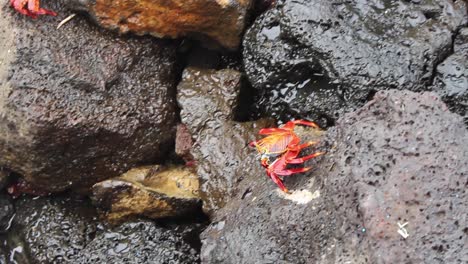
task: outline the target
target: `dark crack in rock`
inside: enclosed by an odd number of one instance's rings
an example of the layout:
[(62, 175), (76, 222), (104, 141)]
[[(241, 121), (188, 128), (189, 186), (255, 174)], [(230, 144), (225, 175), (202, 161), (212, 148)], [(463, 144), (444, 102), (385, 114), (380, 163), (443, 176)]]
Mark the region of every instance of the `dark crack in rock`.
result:
[(59, 17), (45, 17), (35, 20), (22, 16), (9, 7), (9, 3), (3, 1), (2, 8), (0, 51), (0, 165), (10, 168), (41, 189), (59, 191), (72, 187), (87, 187), (98, 181), (119, 175), (137, 164), (156, 161), (165, 157), (166, 152), (174, 140), (176, 116), (175, 90), (178, 71), (176, 65), (176, 48), (174, 44), (152, 38), (120, 37), (95, 27), (79, 15), (57, 30), (57, 23), (67, 16), (63, 0), (53, 1), (40, 1), (43, 6), (58, 11)]
[(462, 28), (460, 31), (454, 42), (454, 53), (437, 66), (433, 89), (437, 92), (448, 105), (450, 110), (461, 115), (464, 119), (466, 124), (468, 124), (468, 46), (468, 28)]
[[(315, 168), (311, 173), (289, 177), (286, 183), (297, 189), (290, 196), (272, 189), (270, 183), (255, 175), (248, 176), (237, 188), (249, 191), (247, 196), (241, 191), (229, 201), (226, 206), (216, 213), (210, 226), (202, 235), (201, 263), (427, 263), (464, 263), (468, 262), (467, 239), (467, 212), (468, 132), (459, 116), (450, 112), (442, 101), (433, 93), (420, 94), (407, 91), (390, 90), (377, 93), (372, 101), (353, 113), (346, 114), (337, 121), (337, 126), (329, 130), (321, 145), (329, 150), (327, 154), (306, 164)], [(410, 235), (405, 239), (398, 233), (400, 223)], [(302, 132), (301, 137), (308, 136)]]
[(283, 0), (278, 2), (277, 7), (268, 11), (258, 18), (244, 36), (244, 62), (246, 73), (253, 86), (261, 92), (258, 99), (259, 110), (265, 115), (273, 116), (287, 120), (293, 117), (305, 117), (316, 120), (323, 126), (333, 125), (334, 121), (345, 111), (357, 108), (370, 99), (376, 91), (391, 88), (419, 91), (427, 89), (432, 83), (434, 67), (451, 52), (452, 38), (459, 27), (467, 22), (467, 4), (462, 1), (441, 0), (433, 1), (389, 1), (385, 0), (369, 1), (362, 0), (344, 1), (335, 1)]

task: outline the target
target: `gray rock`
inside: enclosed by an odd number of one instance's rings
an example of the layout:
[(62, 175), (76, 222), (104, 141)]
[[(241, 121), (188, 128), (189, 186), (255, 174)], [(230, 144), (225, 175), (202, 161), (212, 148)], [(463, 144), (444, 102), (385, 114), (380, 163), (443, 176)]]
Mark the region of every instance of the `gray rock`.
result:
[[(248, 195), (240, 191), (224, 208), (217, 212), (211, 225), (202, 235), (201, 263), (463, 263), (468, 262), (466, 213), (467, 209), (466, 176), (468, 172), (468, 132), (459, 116), (449, 112), (443, 102), (433, 93), (417, 93), (391, 90), (377, 93), (373, 100), (357, 111), (343, 116), (322, 141), (322, 147), (328, 148), (327, 154), (306, 164), (316, 167), (307, 175), (298, 175), (287, 179), (286, 183), (296, 189), (291, 195), (285, 195), (272, 189), (270, 185), (260, 178), (249, 177), (240, 183), (239, 190), (250, 190)], [(405, 240), (398, 232), (398, 224), (405, 224), (409, 236)], [(299, 136), (307, 138), (303, 132)]]
[(244, 40), (244, 64), (248, 78), (261, 93), (258, 99), (260, 110), (267, 114), (286, 119), (299, 116), (320, 121), (322, 125), (331, 125), (346, 110), (354, 109), (364, 103), (377, 91), (389, 88), (406, 89), (417, 91), (426, 89), (432, 82), (434, 67), (451, 52), (452, 40), (458, 27), (467, 22), (467, 4), (463, 1), (440, 0), (434, 1), (370, 1), (358, 0), (337, 2), (325, 0), (316, 1), (302, 0), (297, 1), (281, 0), (277, 6), (260, 16), (246, 33)]
[(157, 264), (161, 263), (173, 263), (188, 264), (197, 263), (199, 260), (198, 252), (184, 241), (183, 236), (173, 231), (162, 228), (149, 221), (140, 221), (138, 222), (126, 223), (118, 227), (99, 233), (93, 241), (81, 252), (80, 257), (73, 263), (123, 263), (153, 263)]
[(437, 92), (448, 105), (450, 110), (463, 116), (466, 124), (468, 124), (468, 43), (468, 28), (462, 28), (460, 31), (454, 42), (454, 53), (437, 66), (433, 89)]
[(2, 36), (0, 43), (0, 164), (24, 176), (26, 180), (39, 188), (51, 191), (59, 191), (72, 187), (86, 187), (100, 180), (116, 176), (137, 164), (157, 160), (163, 157), (174, 138), (176, 115), (175, 93), (176, 83), (175, 46), (169, 42), (165, 42), (151, 38), (119, 37), (93, 26), (79, 15), (57, 30), (57, 23), (68, 15), (63, 0), (53, 1), (43, 1), (44, 6), (59, 12), (59, 17), (43, 17), (37, 20), (29, 19), (13, 11), (5, 1), (1, 7), (3, 16), (0, 25)]
[(187, 127), (195, 143), (190, 151), (194, 159), (197, 173), (200, 178), (200, 194), (203, 201), (203, 206), (206, 213), (210, 214), (215, 210), (222, 207), (229, 196), (233, 194), (234, 188), (243, 177), (244, 169), (251, 167), (252, 163), (258, 163), (258, 159), (252, 150), (248, 148), (248, 142), (254, 140), (256, 131), (265, 126), (266, 121), (241, 123), (234, 121), (242, 84), (242, 77), (240, 73), (231, 69), (217, 71), (193, 68), (187, 68), (184, 72), (182, 80), (178, 87), (177, 99), (181, 108), (181, 120)]

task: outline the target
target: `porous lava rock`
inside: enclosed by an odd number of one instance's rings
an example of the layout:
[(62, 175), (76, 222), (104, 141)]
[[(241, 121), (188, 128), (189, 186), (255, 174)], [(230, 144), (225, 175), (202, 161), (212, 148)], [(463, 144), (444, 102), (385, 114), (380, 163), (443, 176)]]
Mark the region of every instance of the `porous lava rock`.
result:
[(27, 181), (41, 189), (49, 191), (60, 191), (70, 188), (86, 187), (104, 179), (117, 176), (138, 164), (156, 161), (164, 157), (174, 139), (176, 116), (175, 92), (177, 75), (175, 44), (150, 38), (135, 38), (119, 37), (98, 28), (79, 15), (57, 30), (57, 23), (66, 17), (67, 13), (62, 0), (52, 1), (40, 1), (45, 7), (58, 11), (59, 17), (43, 17), (39, 20), (30, 19), (15, 12), (7, 2), (1, 3), (2, 18), (0, 22), (0, 59), (0, 164), (22, 175)]
[[(136, 220), (116, 226), (111, 226), (96, 219), (96, 212), (89, 200), (67, 196), (39, 198), (23, 197), (15, 201), (16, 215), (12, 223), (11, 231), (1, 237), (4, 241), (0, 248), (6, 252), (5, 259), (19, 263), (116, 263), (120, 264), (129, 263), (175, 263), (188, 264), (199, 262), (198, 248), (192, 244), (191, 237), (196, 235), (198, 227), (192, 228), (183, 225), (179, 227), (169, 226), (165, 227), (148, 220)], [(3, 257), (0, 250), (0, 264)]]
[(95, 21), (101, 26), (119, 31), (123, 33), (130, 32), (140, 35), (149, 34), (157, 37), (176, 38), (189, 36), (205, 40), (209, 38), (229, 49), (238, 49), (243, 31), (249, 16), (249, 12), (253, 4), (253, 0), (173, 0), (163, 1), (145, 0), (131, 1), (121, 0), (117, 1), (99, 0), (72, 0), (71, 7), (78, 10), (88, 12)]
[[(270, 183), (259, 177), (245, 179), (237, 186), (240, 190), (223, 208), (216, 212), (211, 225), (202, 235), (201, 263), (263, 263), (267, 262), (284, 263), (465, 263), (468, 259), (468, 253), (466, 249), (467, 229), (466, 213), (467, 209), (468, 132), (460, 116), (450, 112), (444, 103), (433, 93), (416, 93), (408, 91), (389, 90), (378, 92), (372, 100), (361, 108), (338, 119), (336, 127), (329, 129), (318, 147), (329, 150), (325, 155), (305, 164), (316, 168), (310, 173), (287, 178), (286, 183), (294, 191), (289, 195), (274, 189)], [(310, 132), (299, 132), (300, 137), (306, 139)], [(403, 235), (406, 231), (409, 236), (405, 238), (399, 233), (400, 228)]]
[(246, 33), (243, 42), (243, 58), (246, 73), (250, 81), (260, 92), (258, 100), (259, 109), (266, 115), (275, 115), (286, 120), (292, 117), (299, 117), (317, 120), (324, 126), (332, 125), (342, 113), (362, 106), (377, 91), (390, 88), (417, 91), (425, 90), (432, 84), (435, 67), (451, 53), (453, 40), (459, 27), (467, 23), (467, 3), (463, 1), (440, 0), (434, 1), (408, 1), (404, 0), (390, 1), (379, 0), (375, 1), (357, 0), (350, 1), (306, 0), (281, 0), (276, 6), (259, 17)]

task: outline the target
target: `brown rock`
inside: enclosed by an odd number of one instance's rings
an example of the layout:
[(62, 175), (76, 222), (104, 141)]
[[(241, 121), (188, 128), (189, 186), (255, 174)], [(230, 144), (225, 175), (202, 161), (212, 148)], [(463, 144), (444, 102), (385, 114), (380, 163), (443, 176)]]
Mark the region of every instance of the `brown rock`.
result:
[(57, 31), (57, 22), (67, 17), (64, 0), (42, 1), (45, 7), (59, 12), (59, 17), (44, 17), (39, 20), (26, 19), (12, 10), (6, 2), (1, 6), (0, 39), (0, 165), (24, 176), (25, 180), (40, 189), (56, 192), (70, 188), (91, 187), (94, 183), (116, 176), (142, 163), (150, 164), (164, 157), (173, 143), (176, 123), (176, 106), (174, 96), (178, 71), (176, 65), (176, 45), (149, 37), (137, 38), (119, 37), (99, 29), (78, 15)]
[(137, 1), (121, 0), (116, 1), (102, 0), (90, 1), (92, 0), (75, 0), (71, 2), (73, 8), (81, 10), (86, 10), (101, 26), (119, 31), (125, 33), (130, 31), (139, 35), (150, 34), (157, 37), (175, 38), (189, 36), (200, 38), (208, 37), (216, 41), (223, 46), (230, 49), (237, 49), (241, 39), (241, 35), (244, 29), (247, 15), (252, 5), (253, 0), (197, 0), (193, 1), (179, 0), (156, 1), (152, 0), (141, 0)]
[(187, 162), (189, 162), (193, 160), (193, 158), (190, 152), (192, 148), (193, 142), (192, 136), (191, 136), (190, 132), (185, 124), (178, 124), (176, 133), (175, 152), (176, 154), (181, 157)]
[(140, 216), (144, 216), (155, 219), (169, 217), (178, 217), (196, 211), (200, 206), (200, 202), (198, 194), (199, 186), (198, 177), (187, 168), (183, 167), (171, 167), (167, 168), (155, 165), (157, 166), (149, 166), (133, 169), (119, 177), (101, 182), (94, 185), (92, 189), (93, 194), (92, 199), (94, 203), (101, 211), (105, 212), (106, 218), (112, 223), (119, 223), (131, 217)]

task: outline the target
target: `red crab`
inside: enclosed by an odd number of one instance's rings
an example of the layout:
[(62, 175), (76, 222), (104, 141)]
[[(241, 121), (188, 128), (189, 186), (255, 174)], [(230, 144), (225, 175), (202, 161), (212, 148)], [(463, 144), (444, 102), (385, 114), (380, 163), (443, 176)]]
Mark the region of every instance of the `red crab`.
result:
[[(265, 128), (260, 130), (259, 133), (261, 135), (269, 135), (261, 140), (251, 142), (249, 145), (255, 147), (260, 154), (265, 155), (278, 155), (283, 153), (292, 148), (296, 148), (300, 142), (300, 138), (294, 133), (294, 127), (298, 124), (318, 128), (318, 125), (313, 122), (308, 121), (304, 120), (293, 120), (295, 121), (290, 121), (278, 128)], [(309, 142), (300, 146), (300, 148), (304, 148), (315, 143), (313, 142)]]
[[(294, 132), (295, 125), (299, 124), (316, 128), (319, 128), (315, 123), (304, 120), (293, 120), (295, 121), (290, 121), (281, 127), (277, 128), (265, 128), (260, 130), (259, 134), (268, 136), (260, 140), (252, 142), (248, 145), (256, 147), (257, 151), (262, 154), (261, 165), (266, 169), (267, 175), (285, 192), (289, 192), (286, 188), (279, 177), (280, 176), (288, 176), (294, 174), (308, 171), (311, 168), (301, 168), (287, 169), (287, 164), (300, 164), (308, 160), (323, 154), (320, 152), (303, 157), (297, 157), (302, 149), (317, 143), (312, 141), (300, 145), (300, 139)], [(277, 158), (272, 162), (270, 164), (270, 158)]]
[(293, 174), (299, 173), (306, 172), (311, 169), (310, 167), (296, 168), (287, 169), (287, 164), (299, 164), (303, 163), (308, 160), (314, 158), (323, 154), (322, 152), (318, 152), (310, 155), (298, 158), (297, 157), (300, 151), (300, 149), (296, 150), (288, 150), (282, 155), (271, 163), (269, 163), (269, 157), (262, 157), (261, 163), (263, 167), (265, 167), (267, 175), (271, 178), (274, 183), (283, 191), (287, 193), (289, 192), (283, 183), (279, 176), (289, 176)]
[(36, 18), (40, 15), (47, 15), (56, 16), (57, 14), (53, 11), (41, 8), (40, 9), (39, 0), (10, 0), (10, 4), (15, 10), (24, 15), (32, 17), (32, 18)]

